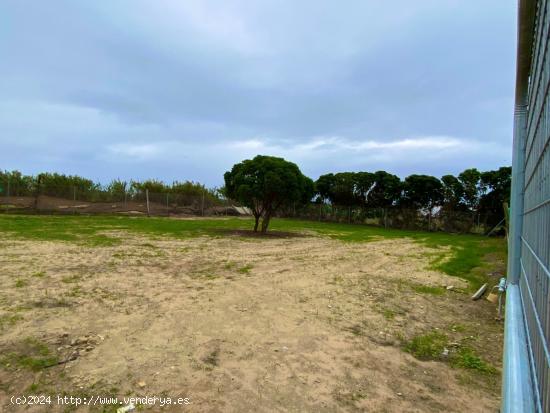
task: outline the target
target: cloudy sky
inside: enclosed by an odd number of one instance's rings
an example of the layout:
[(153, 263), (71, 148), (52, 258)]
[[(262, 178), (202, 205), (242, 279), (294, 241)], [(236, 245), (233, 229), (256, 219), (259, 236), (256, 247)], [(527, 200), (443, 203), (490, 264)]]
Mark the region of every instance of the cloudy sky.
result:
[(195, 180), (211, 186), (223, 184), (222, 173), (241, 160), (259, 154), (280, 155), (299, 164), (303, 172), (315, 179), (324, 172), (386, 169), (403, 177), (413, 172), (439, 176), (472, 167), (488, 169), (510, 164), (513, 106), (516, 0), (374, 0), (336, 1), (312, 0), (212, 1), (172, 0), (65, 1), (1, 0), (0, 11), (0, 169), (18, 169), (27, 174), (50, 171), (84, 175), (105, 183), (114, 178), (130, 179)]

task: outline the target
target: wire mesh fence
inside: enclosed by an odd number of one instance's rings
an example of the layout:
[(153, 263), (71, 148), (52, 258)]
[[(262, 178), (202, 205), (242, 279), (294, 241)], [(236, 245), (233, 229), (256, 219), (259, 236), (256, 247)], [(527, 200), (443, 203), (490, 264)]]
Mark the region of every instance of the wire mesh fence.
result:
[(459, 211), (440, 208), (426, 209), (413, 209), (396, 207), (382, 208), (365, 208), (338, 206), (327, 204), (313, 203), (307, 206), (299, 208), (293, 207), (282, 211), (279, 215), (286, 217), (327, 222), (362, 224), (387, 228), (411, 230), (434, 231), (439, 231), (457, 233), (471, 233), (505, 235), (505, 223), (503, 214), (479, 213), (468, 211)]
[(550, 147), (550, 94), (549, 90), (550, 80), (550, 72), (548, 62), (550, 58), (548, 48), (550, 20), (550, 2), (539, 0), (536, 18), (533, 54), (532, 58), (531, 83), (524, 150), (524, 166), (522, 231), (520, 241), (521, 256), (520, 261), (520, 289), (525, 317), (530, 356), (533, 370), (534, 391), (540, 411), (549, 412), (550, 408)]
[(503, 386), (503, 412), (550, 412), (550, 93), (550, 53), (549, 49), (550, 1), (521, 0), (519, 4), (518, 55), (514, 132), (513, 170), (511, 202), (511, 225), (509, 251), (506, 321)]
[[(124, 186), (120, 188), (105, 188), (87, 183), (80, 185), (69, 185), (65, 182), (40, 184), (35, 181), (28, 185), (20, 179), (10, 179), (5, 175), (0, 177), (0, 212), (55, 214), (115, 214), (165, 216), (237, 216), (250, 214), (249, 210), (213, 191), (195, 186), (191, 191), (154, 192), (150, 190)], [(339, 206), (323, 203), (312, 203), (304, 205), (288, 207), (279, 212), (277, 216), (309, 220), (372, 225), (389, 228), (467, 233), (486, 233), (492, 230), (494, 234), (503, 234), (504, 228), (503, 214), (479, 213), (451, 210), (447, 208), (421, 209), (408, 209), (395, 207), (383, 208), (372, 208)]]
[(0, 212), (21, 213), (78, 214), (119, 214), (165, 216), (178, 215), (201, 216), (224, 215), (244, 215), (247, 211), (234, 202), (220, 197), (216, 197), (206, 190), (197, 194), (148, 192), (148, 190), (114, 191), (97, 190), (93, 191), (72, 186), (39, 189), (35, 188), (22, 190), (14, 186), (8, 181), (3, 180), (0, 184)]

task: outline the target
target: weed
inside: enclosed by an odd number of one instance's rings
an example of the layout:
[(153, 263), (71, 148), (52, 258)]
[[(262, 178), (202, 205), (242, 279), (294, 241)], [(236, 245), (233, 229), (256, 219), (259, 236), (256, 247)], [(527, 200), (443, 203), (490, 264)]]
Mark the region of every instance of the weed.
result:
[(251, 264), (248, 264), (244, 266), (239, 268), (237, 271), (242, 274), (249, 274), (253, 267)]
[(466, 331), (466, 326), (465, 326), (461, 324), (455, 324), (451, 326), (451, 331), (454, 332), (462, 332)]
[(22, 279), (18, 279), (15, 284), (15, 287), (18, 288), (22, 288), (28, 285), (28, 283), (27, 281)]
[(58, 364), (58, 358), (54, 355), (52, 355), (47, 345), (34, 338), (27, 338), (18, 344), (12, 352), (8, 352), (5, 356), (2, 357), (1, 362), (6, 367), (13, 365), (34, 371), (39, 371), (43, 369)]
[(417, 358), (421, 360), (430, 360), (439, 359), (443, 351), (447, 344), (448, 340), (446, 335), (437, 331), (433, 331), (424, 335), (417, 336), (415, 337), (404, 345), (404, 349), (408, 352), (412, 354)]
[(476, 354), (472, 349), (467, 347), (463, 347), (455, 354), (451, 360), (451, 364), (454, 366), (478, 371), (485, 374), (496, 374), (497, 370), (493, 366), (486, 362)]
[(21, 315), (17, 314), (2, 314), (4, 315), (0, 315), (0, 330), (4, 328), (6, 326), (10, 326), (15, 324), (15, 323), (23, 318)]
[(232, 261), (228, 261), (228, 262), (224, 264), (223, 268), (227, 270), (230, 270), (236, 267), (237, 264), (236, 263)]
[(386, 308), (382, 310), (382, 315), (388, 320), (392, 320), (394, 319), (396, 314), (394, 310)]
[(219, 361), (219, 351), (220, 350), (216, 349), (211, 352), (203, 359), (204, 363), (205, 363), (213, 367), (218, 365)]

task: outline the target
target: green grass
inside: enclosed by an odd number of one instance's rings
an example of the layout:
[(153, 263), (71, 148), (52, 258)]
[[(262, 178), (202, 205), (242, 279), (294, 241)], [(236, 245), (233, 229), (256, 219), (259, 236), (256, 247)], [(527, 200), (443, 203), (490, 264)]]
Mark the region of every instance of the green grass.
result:
[(28, 369), (34, 371), (39, 371), (43, 369), (54, 365), (58, 363), (58, 358), (54, 355), (52, 355), (47, 345), (34, 338), (28, 338), (19, 343), (19, 344), (14, 350), (2, 356), (0, 360), (1, 364), (7, 367), (18, 367)]
[(404, 348), (405, 350), (421, 360), (430, 360), (439, 359), (444, 349), (447, 345), (448, 339), (446, 335), (437, 331), (435, 331), (422, 335), (416, 336), (409, 342), (405, 343)]
[(392, 320), (394, 319), (396, 314), (394, 310), (386, 308), (382, 310), (382, 315), (388, 320)]
[(17, 279), (15, 283), (15, 287), (18, 288), (22, 288), (28, 285), (28, 282), (25, 280), (21, 279)]
[(449, 361), (451, 366), (476, 371), (483, 374), (493, 375), (497, 373), (497, 369), (485, 361), (479, 356), (475, 352), (472, 348), (465, 346), (461, 347), (458, 351), (450, 353), (447, 359), (442, 356), (444, 349), (448, 347), (448, 336), (438, 331), (433, 331), (426, 334), (413, 337), (411, 340), (404, 343), (404, 350), (410, 353), (417, 358), (421, 360), (438, 360)]
[(237, 272), (241, 273), (242, 274), (249, 274), (253, 267), (251, 264), (248, 264), (242, 267), (238, 268)]
[[(112, 232), (135, 233), (157, 238), (168, 237), (182, 239), (204, 235), (219, 237), (224, 235), (223, 230), (252, 229), (253, 220), (245, 218), (180, 220), (158, 217), (134, 217), (101, 215), (97, 216), (32, 216), (0, 214), (0, 232), (14, 238), (34, 240), (66, 241), (88, 246), (99, 247), (115, 245), (121, 242), (120, 238), (112, 235)], [(273, 231), (298, 232), (306, 231), (346, 242), (367, 242), (382, 239), (409, 238), (423, 245), (435, 249), (428, 256), (433, 269), (470, 281), (473, 290), (486, 281), (486, 273), (493, 268), (485, 258), (490, 255), (499, 260), (504, 261), (506, 253), (506, 245), (504, 240), (499, 238), (491, 238), (475, 235), (462, 235), (432, 232), (396, 230), (369, 226), (338, 223), (329, 223), (288, 219), (274, 219), (269, 229)]]
[(11, 326), (15, 324), (15, 323), (23, 318), (21, 315), (17, 314), (4, 314), (0, 315), (0, 331), (6, 326)]
[(480, 357), (476, 355), (474, 351), (471, 348), (465, 347), (460, 349), (456, 355), (451, 359), (451, 365), (458, 367), (477, 371), (486, 374), (496, 374), (497, 372), (496, 368), (486, 362)]

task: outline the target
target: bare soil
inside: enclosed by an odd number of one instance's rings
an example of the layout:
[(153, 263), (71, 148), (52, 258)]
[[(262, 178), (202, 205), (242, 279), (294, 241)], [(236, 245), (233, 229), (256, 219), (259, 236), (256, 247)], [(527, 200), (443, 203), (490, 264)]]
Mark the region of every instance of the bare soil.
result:
[[(0, 244), (0, 320), (0, 355), (23, 354), (31, 342), (43, 343), (61, 364), (32, 370), (13, 361), (0, 364), (0, 411), (70, 411), (58, 406), (36, 406), (25, 409), (10, 405), (10, 396), (21, 394), (50, 394), (118, 396), (134, 395), (190, 397), (189, 407), (147, 407), (145, 411), (242, 412), (442, 412), (487, 412), (499, 410), (498, 379), (439, 361), (420, 361), (404, 350), (402, 345), (416, 335), (438, 330), (458, 341), (470, 340), (484, 358), (499, 368), (502, 337), (500, 325), (494, 321), (495, 307), (486, 301), (472, 302), (463, 290), (465, 282), (428, 268), (432, 251), (406, 239), (377, 241), (368, 243), (347, 243), (316, 236), (252, 238), (239, 234), (181, 240), (154, 239), (119, 233), (124, 242), (119, 246), (89, 248), (68, 243), (2, 240)], [(418, 293), (413, 287), (418, 286), (454, 286), (440, 295)], [(73, 411), (103, 411), (98, 407), (81, 406)]]

